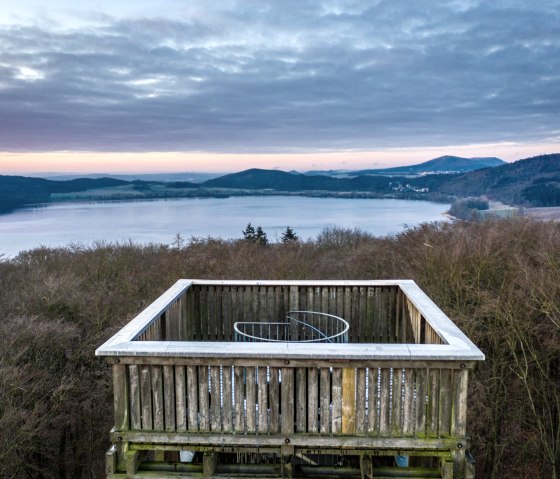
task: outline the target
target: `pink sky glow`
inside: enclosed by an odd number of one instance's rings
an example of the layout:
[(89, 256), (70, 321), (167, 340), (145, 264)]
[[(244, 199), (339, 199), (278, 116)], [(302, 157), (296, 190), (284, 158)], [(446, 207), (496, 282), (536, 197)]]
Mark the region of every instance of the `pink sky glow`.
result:
[(507, 161), (511, 161), (560, 151), (560, 144), (554, 143), (504, 143), (434, 147), (402, 148), (377, 151), (330, 151), (311, 153), (243, 154), (197, 152), (75, 152), (71, 151), (49, 152), (0, 152), (0, 174), (67, 173), (145, 173), (168, 172), (231, 172), (254, 168), (307, 171), (312, 170), (381, 168), (420, 163), (439, 156), (450, 155), (467, 157), (496, 156)]

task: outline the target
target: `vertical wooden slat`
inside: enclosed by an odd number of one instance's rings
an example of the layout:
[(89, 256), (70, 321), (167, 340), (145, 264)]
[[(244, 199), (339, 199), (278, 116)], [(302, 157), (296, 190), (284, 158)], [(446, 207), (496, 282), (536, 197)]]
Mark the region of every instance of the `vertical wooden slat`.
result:
[(164, 431), (164, 414), (163, 391), (163, 387), (162, 366), (155, 365), (151, 369), (153, 403), (153, 429), (159, 431)]
[(394, 434), (400, 434), (402, 430), (402, 369), (401, 368), (394, 368), (393, 371), (392, 394), (392, 430)]
[(415, 369), (409, 368), (404, 371), (405, 376), (403, 400), (404, 401), (403, 408), (403, 434), (411, 436), (414, 431), (415, 423), (413, 413), (414, 413), (415, 397), (414, 387), (415, 373)]
[(239, 433), (245, 433), (244, 408), (245, 387), (244, 380), (244, 368), (237, 366), (234, 369), (234, 384), (235, 394), (234, 392), (235, 401), (234, 432)]
[(307, 377), (308, 385), (307, 383), (308, 388), (307, 397), (308, 398), (307, 405), (308, 432), (313, 433), (319, 432), (319, 420), (318, 416), (319, 406), (319, 391), (318, 368), (312, 367), (307, 370), (308, 379)]
[(216, 313), (218, 308), (217, 300), (216, 295), (216, 286), (209, 286), (207, 293), (208, 317), (208, 336), (207, 340), (211, 341), (215, 341), (217, 337), (217, 324), (218, 322)]
[(429, 434), (438, 434), (439, 412), (439, 369), (429, 369), (429, 393), (427, 425)]
[(378, 434), (380, 422), (380, 415), (378, 402), (380, 401), (380, 392), (378, 386), (380, 372), (378, 368), (372, 368), (370, 367), (368, 371), (368, 419), (367, 432), (370, 434)]
[(186, 387), (186, 381), (185, 366), (175, 366), (175, 400), (176, 422), (176, 428), (178, 432), (185, 432), (187, 429), (187, 405), (186, 396), (187, 392)]
[(223, 317), (222, 333), (220, 341), (232, 341), (233, 337), (232, 310), (232, 301), (233, 287), (222, 287), (222, 319)]
[[(356, 329), (352, 321), (352, 288), (347, 286), (343, 288), (344, 300), (344, 312), (342, 316), (348, 323), (349, 321), (350, 328), (349, 335), (352, 335), (352, 330)], [(354, 342), (358, 342), (355, 339)]]
[(329, 368), (321, 368), (320, 371), (320, 432), (323, 434), (327, 434), (331, 432), (331, 413), (330, 409), (331, 401), (331, 373)]
[(362, 367), (357, 369), (356, 383), (356, 432), (359, 434), (363, 434), (367, 431), (368, 423), (367, 425), (366, 406), (367, 393), (366, 384), (366, 369)]
[(163, 377), (164, 409), (164, 417), (165, 423), (164, 427), (166, 431), (174, 431), (176, 428), (176, 412), (175, 408), (176, 404), (175, 397), (175, 375), (174, 366), (163, 366)]
[(467, 403), (468, 375), (468, 369), (463, 369), (455, 372), (454, 391), (453, 418), (451, 432), (452, 435), (461, 437), (466, 435), (466, 425)]
[(356, 372), (354, 368), (344, 368), (342, 371), (342, 433), (353, 435), (356, 433), (356, 400), (355, 396), (356, 388)]
[(333, 368), (332, 375), (332, 434), (340, 434), (342, 430), (342, 368)]
[(203, 317), (202, 308), (202, 287), (199, 285), (193, 287), (194, 310), (193, 323), (194, 326), (193, 331), (194, 341), (202, 341), (202, 315)]
[(140, 369), (140, 385), (142, 420), (142, 430), (153, 430), (152, 413), (152, 401), (151, 382), (150, 365), (142, 365)]
[(222, 371), (222, 380), (223, 402), (223, 412), (222, 416), (223, 430), (226, 432), (232, 432), (233, 411), (232, 392), (233, 394), (232, 385), (232, 370), (231, 366), (223, 366)]
[(198, 375), (196, 366), (189, 366), (186, 367), (187, 385), (187, 405), (188, 431), (198, 431), (199, 427), (198, 420), (198, 383), (197, 379)]
[(246, 367), (246, 411), (247, 433), (256, 433), (256, 382), (255, 367)]
[(113, 378), (114, 410), (115, 429), (120, 430), (128, 430), (130, 417), (129, 410), (129, 392), (127, 376), (126, 366), (121, 364), (114, 364), (112, 368)]
[(130, 429), (137, 430), (141, 429), (141, 411), (140, 388), (140, 380), (139, 376), (138, 365), (132, 364), (128, 366), (129, 373), (130, 393)]
[(258, 380), (258, 429), (259, 433), (269, 433), (268, 414), (268, 391), (267, 368), (266, 366), (261, 366), (257, 368)]
[(364, 333), (367, 339), (368, 338), (366, 342), (381, 342), (379, 332), (377, 331), (376, 324), (377, 326), (375, 315), (375, 289), (372, 287), (368, 287), (366, 290), (366, 318), (364, 326)]
[(390, 431), (390, 393), (391, 387), (390, 368), (383, 368), (381, 371), (381, 381), (379, 386), (380, 394), (380, 409), (379, 428), (380, 434), (388, 434)]
[(204, 341), (208, 341), (209, 331), (208, 327), (209, 323), (208, 316), (209, 316), (208, 303), (208, 287), (203, 285), (199, 285), (200, 291), (200, 335), (201, 335), (199, 340)]
[(296, 405), (295, 409), (296, 413), (296, 432), (306, 432), (307, 422), (306, 414), (307, 410), (307, 397), (306, 372), (307, 372), (306, 368), (296, 368), (295, 389), (296, 393), (295, 399)]
[(198, 366), (198, 386), (199, 428), (200, 431), (208, 431), (210, 427), (209, 419), (209, 389), (208, 366)]
[(279, 411), (280, 401), (280, 392), (279, 373), (279, 369), (275, 367), (270, 367), (269, 397), (270, 419), (270, 434), (280, 433)]
[(220, 366), (211, 366), (210, 371), (210, 382), (211, 394), (210, 398), (211, 428), (212, 431), (222, 431), (221, 405), (221, 395), (220, 372)]
[(440, 371), (439, 412), (439, 435), (449, 435), (451, 431), (451, 418), (453, 414), (452, 408), (453, 406), (452, 402), (453, 396), (453, 375), (452, 370), (441, 369)]
[(281, 404), (282, 424), (281, 429), (283, 434), (290, 434), (294, 432), (294, 414), (295, 416), (294, 408), (294, 368), (282, 368), (281, 373)]
[(428, 378), (427, 370), (423, 369), (416, 369), (416, 421), (415, 430), (418, 435), (424, 435), (426, 432), (426, 394), (429, 389), (427, 384)]
[(361, 328), (361, 317), (360, 313), (359, 288), (355, 286), (351, 288), (351, 324), (349, 334), (350, 332), (351, 341), (356, 343), (363, 342), (363, 334)]

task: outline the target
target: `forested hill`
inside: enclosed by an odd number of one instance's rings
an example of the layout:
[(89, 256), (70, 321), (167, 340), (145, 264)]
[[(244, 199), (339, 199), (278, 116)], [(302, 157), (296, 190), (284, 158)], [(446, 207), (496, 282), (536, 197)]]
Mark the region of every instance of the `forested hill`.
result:
[(532, 206), (560, 206), (560, 154), (549, 154), (521, 160), (500, 166), (480, 170), (449, 178), (437, 188), (439, 192), (461, 196), (478, 196), (485, 195), (492, 199), (496, 199), (508, 204), (512, 204)]
[(98, 188), (104, 188), (128, 184), (128, 182), (111, 178), (89, 179), (82, 178), (69, 181), (55, 181), (39, 178), (35, 178), (19, 176), (10, 176), (0, 175), (0, 213), (9, 211), (27, 204), (34, 204), (48, 202), (52, 193), (63, 193), (81, 191)]
[[(209, 180), (198, 184), (187, 182), (128, 181), (111, 178), (84, 178), (67, 181), (57, 181), (17, 176), (0, 176), (0, 214), (28, 204), (75, 199), (119, 199), (212, 196), (236, 194), (308, 194), (330, 196), (360, 196), (386, 198), (405, 198), (448, 201), (453, 198), (485, 195), (491, 199), (498, 200), (508, 204), (531, 206), (560, 206), (560, 154), (550, 154), (522, 160), (516, 162), (460, 174), (435, 174), (413, 177), (364, 174), (342, 178), (325, 175), (311, 175), (273, 170), (251, 169)], [(75, 192), (86, 192), (80, 195), (61, 195)]]

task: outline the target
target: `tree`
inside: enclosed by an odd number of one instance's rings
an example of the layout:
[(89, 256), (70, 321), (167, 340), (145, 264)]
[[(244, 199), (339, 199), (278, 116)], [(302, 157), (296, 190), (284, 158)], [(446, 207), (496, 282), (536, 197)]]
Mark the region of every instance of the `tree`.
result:
[(286, 231), (282, 233), (281, 242), (285, 244), (287, 243), (291, 243), (298, 242), (299, 238), (293, 229), (288, 226), (287, 225)]
[(251, 225), (250, 221), (246, 228), (242, 232), (244, 239), (253, 242), (257, 241), (256, 240), (256, 235), (255, 228)]
[(258, 226), (256, 232), (256, 239), (255, 241), (257, 244), (264, 245), (268, 244), (267, 234), (264, 232), (261, 226)]

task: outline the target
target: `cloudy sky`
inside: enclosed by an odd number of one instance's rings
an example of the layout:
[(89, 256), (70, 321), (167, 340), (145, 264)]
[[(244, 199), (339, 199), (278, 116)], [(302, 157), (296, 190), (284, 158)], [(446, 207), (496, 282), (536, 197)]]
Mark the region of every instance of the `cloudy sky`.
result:
[(447, 153), (468, 156), (502, 156), (506, 161), (560, 150), (560, 1), (554, 0), (407, 0), (348, 1), (290, 0), (275, 1), (197, 0), (72, 0), (0, 0), (0, 172), (75, 170), (183, 170), (231, 171), (247, 166), (298, 168), (348, 168), (422, 161)]

